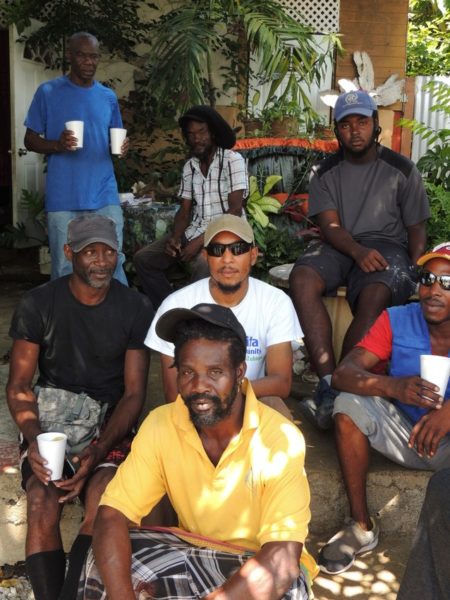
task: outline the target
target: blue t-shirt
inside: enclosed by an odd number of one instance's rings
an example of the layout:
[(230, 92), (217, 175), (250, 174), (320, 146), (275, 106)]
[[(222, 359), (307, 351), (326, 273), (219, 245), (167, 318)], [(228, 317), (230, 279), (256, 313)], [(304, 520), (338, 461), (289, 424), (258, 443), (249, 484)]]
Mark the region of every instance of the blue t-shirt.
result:
[(122, 127), (122, 121), (116, 95), (110, 89), (95, 81), (91, 87), (85, 88), (72, 83), (66, 75), (55, 79), (41, 84), (35, 94), (24, 123), (26, 127), (39, 134), (44, 134), (46, 139), (59, 139), (67, 121), (80, 120), (84, 122), (83, 148), (61, 153), (49, 154), (46, 183), (46, 211), (85, 210), (95, 210), (108, 205), (119, 204), (118, 192), (109, 147), (109, 127)]

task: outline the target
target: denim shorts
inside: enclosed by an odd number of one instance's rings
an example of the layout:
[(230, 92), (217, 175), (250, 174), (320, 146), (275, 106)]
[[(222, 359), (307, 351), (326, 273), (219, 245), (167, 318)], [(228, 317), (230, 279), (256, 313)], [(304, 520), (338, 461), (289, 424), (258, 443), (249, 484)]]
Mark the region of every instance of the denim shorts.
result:
[(340, 252), (325, 242), (315, 240), (309, 244), (304, 253), (296, 262), (294, 268), (301, 266), (307, 266), (313, 268), (325, 282), (326, 290), (324, 295), (335, 296), (338, 286), (347, 286), (347, 299), (353, 312), (359, 295), (363, 288), (372, 283), (384, 283), (391, 291), (391, 305), (403, 305), (411, 295), (415, 293), (417, 280), (416, 269), (412, 264), (406, 250), (403, 246), (382, 240), (366, 240), (358, 242), (363, 246), (378, 250), (390, 265), (386, 270), (366, 273), (360, 269), (350, 257)]

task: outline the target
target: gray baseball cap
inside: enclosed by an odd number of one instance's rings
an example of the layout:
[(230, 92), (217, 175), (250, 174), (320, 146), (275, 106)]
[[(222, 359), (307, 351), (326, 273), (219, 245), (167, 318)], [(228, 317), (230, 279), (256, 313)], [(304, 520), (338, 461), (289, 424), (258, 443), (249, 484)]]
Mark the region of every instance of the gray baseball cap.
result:
[(70, 221), (68, 227), (67, 243), (75, 253), (79, 252), (88, 245), (93, 243), (100, 242), (105, 244), (118, 252), (119, 246), (116, 231), (115, 223), (111, 218), (101, 215), (83, 215)]

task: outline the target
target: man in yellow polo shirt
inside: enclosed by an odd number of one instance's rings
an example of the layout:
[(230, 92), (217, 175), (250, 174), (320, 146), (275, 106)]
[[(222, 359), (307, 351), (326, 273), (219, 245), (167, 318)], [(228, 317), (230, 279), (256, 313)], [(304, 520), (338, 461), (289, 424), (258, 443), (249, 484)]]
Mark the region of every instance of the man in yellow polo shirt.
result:
[[(153, 598), (206, 599), (244, 598), (262, 600), (289, 599), (308, 600), (311, 577), (316, 573), (316, 565), (303, 546), (310, 517), (308, 484), (304, 468), (305, 444), (301, 432), (281, 414), (258, 402), (245, 375), (246, 334), (230, 309), (216, 304), (200, 304), (191, 309), (173, 309), (161, 316), (156, 325), (156, 334), (175, 345), (174, 365), (177, 369), (178, 396), (176, 402), (154, 409), (142, 424), (129, 455), (103, 494), (94, 529), (93, 552), (88, 559), (80, 588), (80, 597), (101, 597), (105, 591), (109, 600), (134, 600), (142, 591)], [(179, 528), (134, 529), (167, 492), (178, 517)]]

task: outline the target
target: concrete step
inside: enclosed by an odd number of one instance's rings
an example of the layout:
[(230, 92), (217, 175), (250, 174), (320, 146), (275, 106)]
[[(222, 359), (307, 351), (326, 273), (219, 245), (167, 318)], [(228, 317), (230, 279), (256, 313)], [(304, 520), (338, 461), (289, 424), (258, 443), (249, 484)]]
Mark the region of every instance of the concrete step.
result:
[[(310, 526), (312, 534), (321, 534), (328, 531), (338, 530), (348, 513), (348, 507), (332, 431), (326, 432), (319, 431), (303, 417), (299, 407), (302, 399), (313, 391), (314, 385), (302, 383), (299, 377), (295, 377), (290, 398), (287, 402), (296, 423), (304, 434), (306, 445), (306, 469), (311, 489), (311, 504), (312, 520)], [(409, 535), (414, 531), (431, 472), (406, 469), (385, 458), (373, 450), (367, 484), (367, 495), (370, 513), (379, 517), (381, 530), (387, 534)]]
[[(430, 472), (406, 469), (392, 462), (373, 451), (371, 457), (371, 464), (367, 484), (367, 494), (370, 513), (379, 517), (381, 530), (387, 534), (409, 534), (414, 530), (422, 504)], [(319, 432), (308, 422), (303, 420), (298, 411), (298, 402), (291, 399), (287, 402), (294, 414), (296, 422), (304, 434), (307, 448), (306, 461), (306, 469), (311, 489), (311, 506), (312, 518), (310, 529), (313, 535), (339, 528), (348, 512), (348, 507), (335, 447), (332, 432)]]

